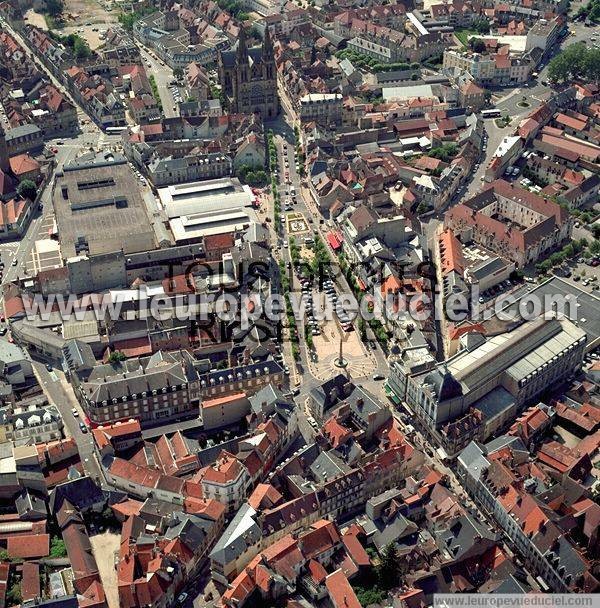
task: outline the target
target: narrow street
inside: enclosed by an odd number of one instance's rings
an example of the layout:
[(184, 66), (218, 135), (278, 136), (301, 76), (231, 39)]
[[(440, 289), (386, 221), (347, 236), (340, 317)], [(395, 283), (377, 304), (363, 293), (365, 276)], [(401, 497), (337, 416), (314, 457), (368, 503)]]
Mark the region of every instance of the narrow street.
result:
[(163, 109), (163, 115), (167, 118), (177, 117), (179, 114), (177, 107), (169, 88), (170, 84), (173, 79), (173, 71), (159, 59), (148, 49), (139, 43), (136, 43), (140, 51), (142, 58), (146, 65), (148, 76), (154, 76), (160, 97)]
[(104, 478), (93, 448), (93, 440), (91, 432), (82, 432), (79, 425), (82, 416), (75, 418), (72, 409), (76, 408), (80, 411), (78, 402), (72, 389), (61, 370), (49, 371), (43, 362), (32, 360), (33, 369), (38, 381), (49, 401), (57, 407), (70, 436), (74, 438), (77, 444), (81, 460), (84, 470), (90, 477), (103, 484)]

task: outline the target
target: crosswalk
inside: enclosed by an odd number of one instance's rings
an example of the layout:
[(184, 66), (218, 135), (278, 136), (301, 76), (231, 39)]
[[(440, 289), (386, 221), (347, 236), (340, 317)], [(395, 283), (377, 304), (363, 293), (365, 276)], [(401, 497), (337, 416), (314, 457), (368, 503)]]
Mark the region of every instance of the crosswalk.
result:
[(19, 246), (19, 242), (15, 242), (11, 241), (12, 242), (0, 242), (0, 251), (9, 251), (14, 253), (18, 248)]

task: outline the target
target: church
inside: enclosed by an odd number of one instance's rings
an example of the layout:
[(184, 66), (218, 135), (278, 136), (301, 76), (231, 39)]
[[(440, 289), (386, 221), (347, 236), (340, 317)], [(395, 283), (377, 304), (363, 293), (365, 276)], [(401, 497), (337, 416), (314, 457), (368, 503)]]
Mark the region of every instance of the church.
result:
[(264, 121), (274, 117), (279, 113), (279, 103), (277, 89), (277, 76), (273, 45), (268, 28), (266, 28), (263, 44), (259, 47), (247, 48), (245, 29), (241, 28), (237, 45), (232, 50), (220, 52), (218, 64), (220, 81), (224, 93), (230, 101), (231, 112), (242, 113), (260, 113)]

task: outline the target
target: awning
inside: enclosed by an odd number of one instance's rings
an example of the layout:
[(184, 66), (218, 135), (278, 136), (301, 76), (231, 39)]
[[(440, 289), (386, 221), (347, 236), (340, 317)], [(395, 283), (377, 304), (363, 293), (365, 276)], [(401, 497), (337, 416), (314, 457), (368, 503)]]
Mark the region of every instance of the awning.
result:
[(366, 284), (359, 278), (357, 278), (357, 283), (359, 287), (362, 291), (366, 291)]
[(326, 236), (328, 243), (333, 250), (336, 251), (341, 248), (342, 244), (342, 243), (338, 235), (334, 232), (330, 231)]
[(392, 389), (391, 389), (387, 383), (384, 386), (384, 388), (386, 395), (393, 403), (397, 405), (401, 405), (401, 401), (396, 395)]

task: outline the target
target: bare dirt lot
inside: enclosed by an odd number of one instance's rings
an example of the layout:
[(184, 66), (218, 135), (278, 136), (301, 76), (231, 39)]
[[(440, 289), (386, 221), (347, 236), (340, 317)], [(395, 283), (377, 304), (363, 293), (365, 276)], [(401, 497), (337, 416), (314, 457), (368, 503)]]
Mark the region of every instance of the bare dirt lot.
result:
[(117, 585), (117, 575), (115, 567), (115, 555), (118, 553), (120, 545), (120, 535), (112, 532), (107, 531), (91, 537), (90, 540), (101, 578), (106, 595), (109, 608), (119, 608)]
[[(103, 42), (100, 37), (102, 30), (106, 30), (113, 24), (117, 23), (119, 10), (108, 3), (104, 4), (94, 0), (66, 0), (63, 15), (63, 25), (58, 32), (62, 35), (76, 33), (86, 40), (92, 50), (97, 49)], [(26, 14), (25, 18), (26, 22), (45, 30), (49, 29), (44, 16), (30, 9)], [(110, 12), (106, 7), (111, 7)]]

